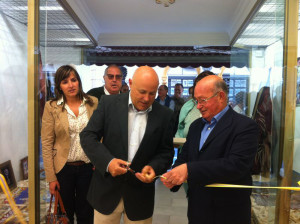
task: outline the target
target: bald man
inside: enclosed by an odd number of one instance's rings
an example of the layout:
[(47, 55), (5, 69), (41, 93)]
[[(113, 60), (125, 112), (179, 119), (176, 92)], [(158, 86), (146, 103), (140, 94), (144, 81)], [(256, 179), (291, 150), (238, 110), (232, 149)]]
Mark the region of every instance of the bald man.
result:
[(190, 126), (186, 141), (171, 171), (165, 174), (166, 179), (162, 179), (165, 186), (172, 189), (172, 191), (177, 191), (182, 183), (187, 180), (188, 184), (188, 218), (190, 224), (250, 224), (251, 220), (251, 204), (250, 199), (251, 189), (211, 188), (205, 187), (206, 185), (216, 183), (246, 185), (252, 185), (251, 169), (258, 145), (258, 129), (256, 123), (251, 119), (243, 115), (236, 113), (232, 108), (227, 105), (228, 97), (228, 89), (225, 82), (220, 78), (216, 76), (207, 76), (198, 82), (194, 91), (194, 96), (198, 102), (197, 107), (200, 111), (203, 117), (194, 121)]
[[(124, 214), (124, 223), (152, 223), (152, 216), (154, 208), (154, 181), (157, 176), (165, 172), (171, 165), (174, 153), (172, 139), (172, 131), (174, 120), (170, 109), (161, 105), (155, 101), (156, 94), (159, 83), (157, 73), (150, 67), (144, 66), (137, 69), (129, 83), (131, 91), (127, 93), (102, 97), (97, 110), (95, 111), (86, 127), (80, 135), (82, 147), (89, 158), (96, 168), (90, 185), (88, 196), (88, 200), (94, 209), (94, 223), (109, 224), (115, 224), (120, 223), (121, 215)], [(103, 138), (102, 144), (99, 140)]]

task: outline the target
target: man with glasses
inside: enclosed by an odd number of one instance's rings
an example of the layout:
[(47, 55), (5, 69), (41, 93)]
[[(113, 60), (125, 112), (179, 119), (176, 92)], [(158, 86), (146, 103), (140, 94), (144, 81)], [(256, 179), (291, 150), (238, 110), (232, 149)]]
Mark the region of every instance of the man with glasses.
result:
[(251, 189), (227, 188), (214, 188), (204, 187), (207, 185), (216, 183), (242, 185), (252, 185), (251, 169), (258, 145), (258, 131), (257, 124), (251, 119), (243, 115), (236, 113), (232, 108), (227, 105), (228, 97), (228, 88), (225, 82), (220, 78), (216, 76), (207, 76), (198, 82), (195, 88), (194, 95), (197, 101), (197, 107), (200, 111), (203, 117), (196, 120), (191, 124), (186, 141), (171, 171), (162, 175), (167, 179), (161, 178), (165, 186), (169, 188), (173, 191), (177, 191), (183, 182), (187, 180), (188, 186), (188, 218), (190, 224), (198, 223), (211, 224), (251, 224), (251, 203), (250, 199)]
[(110, 95), (119, 94), (122, 86), (122, 81), (123, 75), (121, 70), (117, 65), (113, 64), (114, 65), (109, 65), (105, 70), (104, 76), (103, 76), (105, 84), (104, 86), (92, 89), (87, 92), (88, 95), (94, 96), (98, 98), (98, 102), (100, 102), (101, 96), (105, 94), (106, 95)]

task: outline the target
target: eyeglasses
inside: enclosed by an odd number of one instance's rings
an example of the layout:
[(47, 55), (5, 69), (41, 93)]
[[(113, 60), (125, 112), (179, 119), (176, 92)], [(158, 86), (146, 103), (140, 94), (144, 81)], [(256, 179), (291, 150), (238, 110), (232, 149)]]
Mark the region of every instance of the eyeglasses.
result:
[(208, 98), (204, 99), (196, 100), (196, 103), (200, 105), (205, 105), (207, 102), (208, 101), (219, 94), (220, 91), (217, 92), (212, 96)]
[(122, 75), (114, 75), (109, 74), (105, 75), (107, 76), (109, 80), (113, 80), (115, 78), (117, 80), (121, 80), (122, 79)]

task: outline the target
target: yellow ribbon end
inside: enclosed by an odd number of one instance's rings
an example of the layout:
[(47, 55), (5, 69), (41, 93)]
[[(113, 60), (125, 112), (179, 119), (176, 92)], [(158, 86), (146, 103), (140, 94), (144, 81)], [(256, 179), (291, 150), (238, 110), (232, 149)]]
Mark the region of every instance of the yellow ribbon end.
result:
[(298, 181), (298, 185), (300, 186), (300, 181)]

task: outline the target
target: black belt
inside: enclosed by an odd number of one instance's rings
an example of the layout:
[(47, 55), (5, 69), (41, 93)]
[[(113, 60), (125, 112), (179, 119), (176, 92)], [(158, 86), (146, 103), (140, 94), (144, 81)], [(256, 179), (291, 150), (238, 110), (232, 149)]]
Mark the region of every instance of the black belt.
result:
[(84, 161), (76, 161), (72, 162), (68, 162), (66, 163), (67, 165), (76, 166), (80, 166), (86, 164)]

